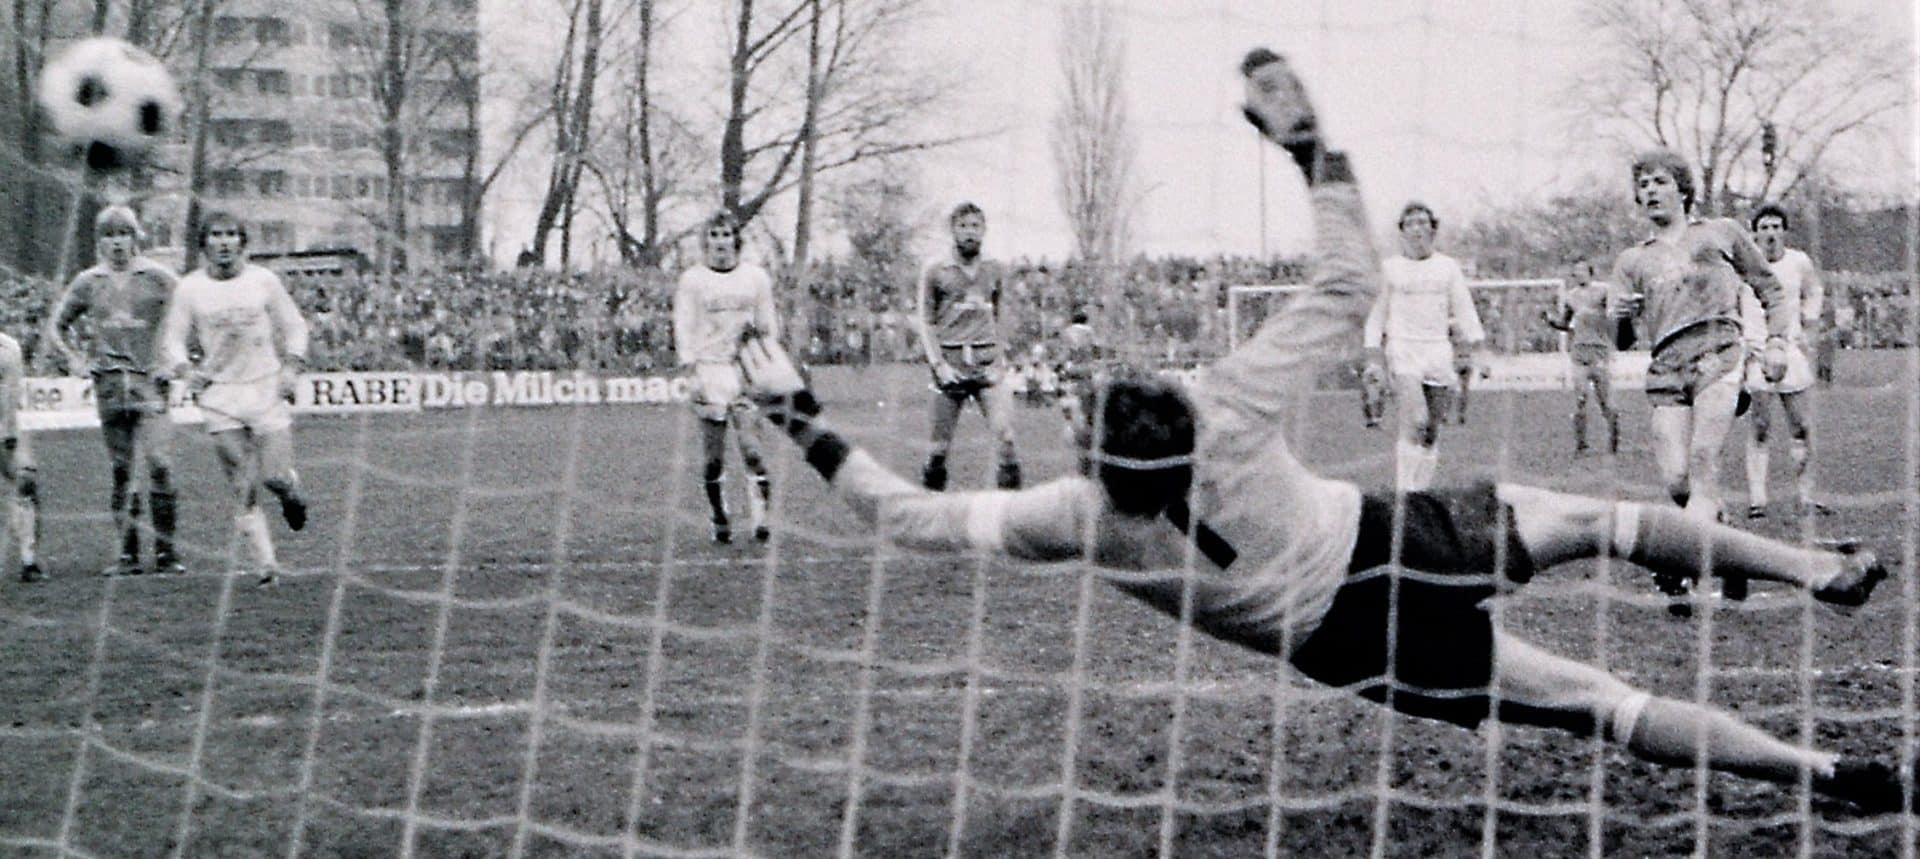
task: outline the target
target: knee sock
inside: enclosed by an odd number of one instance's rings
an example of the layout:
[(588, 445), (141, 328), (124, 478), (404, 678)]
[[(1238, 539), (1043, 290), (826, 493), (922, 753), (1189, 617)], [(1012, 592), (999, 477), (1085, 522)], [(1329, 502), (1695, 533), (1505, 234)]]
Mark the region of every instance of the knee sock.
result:
[(1396, 471), (1398, 489), (1402, 492), (1424, 491), (1429, 488), (1437, 470), (1437, 448), (1427, 447), (1406, 441), (1402, 441), (1397, 444)]
[(21, 492), (12, 502), (10, 513), (10, 522), (22, 565), (37, 564), (37, 499), (33, 493)]
[(718, 461), (706, 463), (703, 476), (705, 492), (711, 510), (711, 521), (715, 523), (727, 523), (728, 517), (723, 488), (724, 465)]
[(258, 506), (248, 508), (236, 517), (236, 526), (246, 541), (252, 554), (262, 571), (277, 569), (278, 565), (275, 549), (264, 513)]
[(174, 558), (174, 537), (176, 526), (176, 497), (171, 484), (170, 475), (166, 470), (156, 469), (150, 473), (151, 487), (149, 493), (149, 503), (154, 532), (153, 543), (156, 557), (166, 559)]
[(1804, 437), (1791, 439), (1789, 450), (1789, 455), (1795, 471), (1798, 500), (1804, 503), (1813, 501), (1813, 477), (1809, 466), (1810, 460), (1810, 441)]
[(1746, 452), (1746, 470), (1750, 505), (1763, 506), (1769, 502), (1767, 483), (1770, 460), (1769, 448), (1766, 442), (1749, 436)]
[(1697, 576), (1708, 574), (1785, 582), (1811, 589), (1822, 587), (1841, 571), (1839, 555), (1801, 549), (1719, 524), (1703, 522), (1675, 509), (1623, 501), (1617, 505), (1612, 548), (1617, 555), (1659, 574)]

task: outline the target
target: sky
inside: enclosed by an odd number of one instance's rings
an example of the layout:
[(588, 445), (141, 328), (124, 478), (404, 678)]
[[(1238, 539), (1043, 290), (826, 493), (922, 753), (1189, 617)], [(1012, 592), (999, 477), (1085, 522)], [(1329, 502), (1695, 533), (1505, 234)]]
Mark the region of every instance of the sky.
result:
[[(1239, 115), (1238, 58), (1250, 47), (1264, 44), (1288, 56), (1313, 92), (1329, 139), (1351, 153), (1377, 223), (1412, 198), (1429, 202), (1449, 225), (1526, 197), (1614, 182), (1627, 194), (1621, 151), (1571, 134), (1565, 92), (1587, 66), (1588, 42), (1572, 3), (1513, 0), (1350, 0), (1116, 0), (1126, 36), (1128, 106), (1139, 145), (1134, 165), (1141, 202), (1134, 225), (1135, 249), (1152, 254), (1293, 253), (1309, 242), (1304, 192), (1290, 164), (1256, 139)], [(920, 156), (916, 178), (929, 221), (961, 199), (976, 201), (989, 213), (988, 251), (1007, 257), (1061, 258), (1072, 244), (1057, 198), (1048, 138), (1058, 79), (1059, 3), (1040, 0), (933, 0), (905, 38), (905, 52), (961, 79), (962, 86), (934, 111), (939, 128), (998, 130), (990, 136)], [(497, 194), (491, 224), (496, 254), (509, 257), (528, 233), (544, 163), (526, 158)], [(697, 0), (676, 22), (672, 45), (692, 92), (718, 91), (698, 77), (725, 41), (697, 19), (715, 17), (712, 0)], [(499, 34), (494, 50), (531, 58), (554, 39), (500, 2), (483, 4), (483, 30)], [(1833, 0), (1836, 13), (1861, 15), (1912, 41), (1914, 8), (1908, 0)], [(1862, 157), (1884, 175), (1911, 180), (1915, 160), (1909, 143), (1884, 140)], [(922, 235), (924, 253), (938, 253), (944, 238), (931, 227)], [(770, 214), (791, 223), (790, 205)]]

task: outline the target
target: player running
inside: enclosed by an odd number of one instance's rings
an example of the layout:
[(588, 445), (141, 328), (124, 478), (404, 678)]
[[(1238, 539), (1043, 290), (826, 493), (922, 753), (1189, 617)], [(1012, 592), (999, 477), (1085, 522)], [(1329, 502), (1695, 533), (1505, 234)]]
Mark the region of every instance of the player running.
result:
[(1544, 313), (1548, 326), (1569, 333), (1568, 353), (1571, 361), (1574, 392), (1573, 424), (1576, 456), (1589, 451), (1586, 414), (1590, 390), (1607, 430), (1608, 452), (1619, 453), (1619, 417), (1611, 404), (1611, 365), (1615, 350), (1615, 321), (1610, 314), (1608, 286), (1594, 280), (1592, 262), (1582, 256), (1570, 265), (1566, 285), (1555, 309)]
[(962, 202), (951, 211), (948, 222), (953, 240), (953, 258), (929, 266), (919, 284), (917, 302), (922, 348), (935, 380), (931, 427), (931, 449), (921, 475), (925, 488), (944, 491), (948, 480), (947, 461), (961, 410), (969, 400), (977, 402), (998, 442), (997, 486), (1012, 489), (1021, 486), (1021, 472), (1013, 434), (1011, 393), (1001, 384), (1004, 360), (1000, 327), (1001, 300), (1007, 277), (1004, 266), (980, 256), (986, 225), (984, 212), (972, 202)]
[(711, 510), (712, 540), (725, 545), (733, 537), (724, 492), (726, 440), (730, 426), (752, 484), (748, 497), (750, 526), (755, 541), (770, 539), (767, 517), (770, 483), (751, 418), (753, 406), (745, 397), (736, 359), (742, 333), (751, 330), (777, 341), (779, 333), (770, 276), (763, 267), (739, 260), (742, 241), (739, 224), (730, 213), (721, 212), (708, 219), (703, 238), (704, 263), (681, 274), (673, 301), (675, 346), (681, 366), (691, 367), (694, 381), (691, 403), (701, 429), (704, 490)]
[[(164, 379), (181, 381), (194, 393), (236, 502), (235, 526), (253, 553), (259, 585), (272, 584), (281, 571), (260, 500), (262, 489), (278, 498), (285, 523), (293, 531), (304, 529), (308, 513), (294, 466), (289, 400), (306, 361), (309, 327), (276, 273), (247, 261), (248, 234), (244, 226), (229, 213), (210, 213), (201, 224), (198, 239), (207, 263), (181, 279), (162, 325), (159, 346)], [(197, 364), (189, 358), (189, 339), (198, 342), (201, 358)]]
[(1790, 436), (1789, 455), (1793, 465), (1799, 510), (1803, 514), (1831, 514), (1831, 509), (1813, 499), (1813, 479), (1810, 467), (1810, 430), (1808, 392), (1815, 380), (1809, 351), (1810, 331), (1819, 325), (1825, 293), (1817, 267), (1806, 253), (1786, 246), (1786, 234), (1790, 226), (1788, 212), (1779, 204), (1767, 203), (1756, 209), (1750, 221), (1755, 240), (1782, 289), (1787, 309), (1787, 370), (1776, 382), (1767, 378), (1760, 358), (1767, 338), (1766, 314), (1751, 289), (1741, 293), (1744, 329), (1750, 348), (1744, 388), (1753, 397), (1745, 459), (1749, 494), (1748, 519), (1764, 518), (1768, 503), (1769, 432), (1772, 424), (1769, 400), (1777, 398)]
[(1394, 394), (1399, 401), (1400, 429), (1396, 460), (1397, 486), (1406, 491), (1424, 490), (1431, 484), (1437, 468), (1438, 429), (1450, 413), (1453, 395), (1461, 389), (1455, 351), (1477, 352), (1484, 348), (1485, 335), (1459, 262), (1433, 248), (1438, 219), (1426, 204), (1416, 201), (1405, 204), (1398, 223), (1403, 254), (1382, 262), (1383, 286), (1364, 326), (1366, 387), (1378, 388), (1381, 379), (1390, 375)]
[(19, 576), (22, 582), (31, 583), (42, 581), (46, 577), (37, 562), (38, 513), (37, 498), (37, 469), (28, 436), (20, 429), (19, 412), (25, 390), (25, 364), (23, 352), (17, 340), (0, 332), (0, 476), (12, 490), (8, 513), (9, 532), (17, 548), (20, 563)]
[[(100, 263), (78, 274), (56, 301), (42, 336), (60, 351), (71, 374), (89, 373), (111, 470), (110, 508), (119, 538), (118, 562), (104, 571), (109, 575), (136, 575), (142, 572), (140, 524), (143, 496), (151, 516), (154, 572), (166, 574), (185, 572), (175, 550), (176, 496), (171, 480), (171, 422), (166, 389), (154, 377), (158, 333), (178, 279), (164, 267), (140, 254), (141, 228), (133, 209), (115, 204), (102, 209), (94, 221)], [(75, 333), (83, 334), (84, 349), (76, 344)]]
[(1537, 571), (1579, 559), (1611, 554), (1654, 569), (1698, 576), (1709, 553), (1720, 570), (1791, 582), (1831, 605), (1859, 606), (1886, 572), (1868, 553), (1838, 554), (1796, 548), (1657, 506), (1585, 498), (1507, 483), (1425, 492), (1371, 492), (1314, 474), (1296, 459), (1280, 429), (1308, 394), (1321, 362), (1349, 353), (1382, 279), (1349, 161), (1324, 145), (1303, 88), (1282, 59), (1263, 48), (1246, 57), (1247, 116), (1298, 163), (1309, 184), (1317, 235), (1312, 287), (1270, 318), (1244, 346), (1203, 371), (1190, 391), (1165, 378), (1121, 374), (1102, 381), (1083, 428), (1085, 476), (1066, 476), (1025, 490), (938, 494), (917, 489), (819, 419), (820, 406), (776, 343), (751, 343), (741, 354), (751, 386), (818, 472), (882, 538), (911, 549), (937, 553), (984, 552), (1035, 563), (1075, 561), (1097, 565), (1121, 589), (1213, 636), (1286, 659), (1303, 674), (1413, 715), (1476, 728), (1487, 719), (1609, 737), (1644, 760), (1675, 766), (1697, 765), (1789, 786), (1808, 776), (1815, 790), (1875, 813), (1905, 809), (1901, 779), (1885, 764), (1782, 742), (1713, 705), (1654, 696), (1601, 669), (1544, 651), (1493, 625), (1484, 600), (1522, 585)]
[(1662, 149), (1640, 155), (1632, 165), (1635, 200), (1655, 229), (1655, 236), (1619, 254), (1613, 278), (1615, 316), (1639, 317), (1652, 343), (1652, 356), (1645, 385), (1653, 410), (1651, 421), (1657, 462), (1672, 499), (1690, 513), (1711, 521), (1721, 514), (1718, 468), (1722, 447), (1736, 412), (1745, 360), (1740, 309), (1741, 294), (1750, 287), (1765, 308), (1767, 337), (1760, 363), (1763, 378), (1778, 382), (1788, 370), (1790, 312), (1781, 284), (1743, 229), (1731, 220), (1692, 218), (1695, 185), (1691, 172), (1677, 153)]

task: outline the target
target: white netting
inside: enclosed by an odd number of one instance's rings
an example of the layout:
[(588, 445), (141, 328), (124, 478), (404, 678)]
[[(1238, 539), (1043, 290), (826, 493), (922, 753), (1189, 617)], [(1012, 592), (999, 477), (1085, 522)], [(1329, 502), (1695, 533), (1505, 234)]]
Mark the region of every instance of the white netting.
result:
[[(628, 322), (597, 316), (573, 346), (551, 312), (665, 280), (624, 274), (572, 280), (535, 275), (439, 276), (413, 292), (486, 291), (450, 313), (515, 320), (505, 328), (408, 328), (404, 301), (377, 313), (350, 299), (361, 280), (295, 282), (309, 313), (339, 327), (337, 370), (416, 372), (459, 394), (441, 407), (302, 418), (296, 433), (317, 519), (302, 535), (277, 534), (290, 575), (273, 591), (227, 575), (230, 519), (211, 449), (189, 430), (176, 442), (184, 535), (195, 576), (101, 580), (111, 541), (102, 455), (91, 429), (38, 432), (48, 584), (0, 587), (0, 845), (51, 855), (1426, 855), (1522, 853), (1915, 854), (1913, 819), (1822, 814), (1807, 790), (1643, 766), (1601, 742), (1490, 726), (1477, 732), (1394, 716), (1126, 600), (1088, 571), (912, 557), (873, 541), (776, 434), (765, 434), (777, 496), (771, 545), (710, 545), (697, 428), (681, 403), (531, 407), (517, 372), (582, 370), (603, 394), (626, 377), (653, 379), (662, 307)], [(1781, 735), (1892, 761), (1913, 760), (1917, 588), (1910, 574), (1853, 620), (1835, 620), (1797, 596), (1765, 588), (1747, 604), (1704, 602), (1694, 622), (1671, 621), (1640, 570), (1600, 563), (1545, 577), (1494, 607), (1497, 624), (1667, 695), (1729, 707)], [(1833, 276), (1858, 323), (1818, 401), (1818, 485), (1838, 519), (1758, 525), (1783, 538), (1857, 534), (1914, 571), (1920, 523), (1920, 304), (1908, 274)], [(1187, 368), (1239, 343), (1289, 288), (1227, 285), (1296, 280), (1302, 260), (1164, 256), (1126, 267), (1021, 267), (1031, 294), (1012, 324), (1032, 343), (1082, 305), (1118, 350), (1137, 362)], [(797, 301), (829, 416), (910, 480), (926, 455), (926, 375), (900, 336), (901, 296), (815, 294)], [(1566, 392), (1530, 383), (1476, 393), (1467, 424), (1444, 428), (1442, 482), (1490, 474), (1608, 497), (1663, 499), (1646, 446), (1644, 397), (1618, 388), (1630, 444), (1616, 466), (1567, 458)], [(1507, 44), (1518, 68), (1581, 40), (1543, 35), (1517, 3), (1495, 23), (1427, 4), (1408, 16), (1350, 21), (1330, 6), (1300, 17), (1298, 53), (1313, 85), (1387, 38), (1413, 38), (1420, 68), (1442, 63), (1439, 41), (1458, 37)], [(31, 266), (9, 265), (0, 327), (31, 346), (52, 291), (88, 256), (74, 245), (87, 190), (71, 171), (28, 160), (12, 137), (0, 150), (13, 198), (60, 210), (35, 237), (58, 247)], [(1304, 221), (1284, 159), (1268, 156), (1274, 201), (1252, 211), (1219, 162), (1254, 158), (1240, 119), (1225, 107), (1172, 150), (1210, 177), (1188, 189), (1214, 204), (1195, 230), (1226, 243), (1276, 211)], [(1392, 435), (1362, 429), (1347, 375), (1330, 370), (1295, 433), (1303, 457), (1321, 471), (1376, 487), (1390, 481)], [(1420, 170), (1426, 147), (1472, 135), (1519, 162), (1542, 154), (1523, 104), (1509, 128), (1463, 132), (1420, 111), (1441, 98), (1420, 75), (1408, 83), (1413, 117), (1366, 125), (1381, 152), (1358, 166), (1369, 183), (1396, 149)], [(1269, 9), (1121, 6), (1137, 29), (1202, 23), (1212, 40), (1178, 60), (1182, 74), (1229, 74), (1240, 52), (1278, 28)], [(1537, 321), (1558, 281), (1483, 283), (1474, 295), (1502, 357), (1558, 352), (1560, 339)], [(1074, 469), (1054, 408), (1019, 412), (1016, 435), (1030, 484)], [(953, 459), (957, 488), (992, 485), (993, 442), (969, 411)], [(1007, 199), (1041, 153), (1010, 136), (974, 172)], [(1045, 219), (1013, 202), (989, 214), (1004, 232), (1039, 229)], [(745, 508), (738, 457), (730, 455), (727, 489), (736, 512)], [(1807, 248), (1828, 269), (1851, 268), (1828, 257), (1816, 220)], [(1187, 126), (1141, 114), (1135, 122), (1163, 131)], [(1024, 132), (1045, 123), (1014, 112)]]

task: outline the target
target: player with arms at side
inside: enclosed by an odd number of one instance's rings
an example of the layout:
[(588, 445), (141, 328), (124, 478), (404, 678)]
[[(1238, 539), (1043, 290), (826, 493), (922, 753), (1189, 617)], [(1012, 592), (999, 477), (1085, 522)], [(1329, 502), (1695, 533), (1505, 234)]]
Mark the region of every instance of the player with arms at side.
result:
[(1070, 422), (1073, 417), (1069, 404), (1078, 400), (1092, 389), (1092, 383), (1100, 367), (1103, 356), (1097, 333), (1090, 323), (1089, 313), (1083, 308), (1074, 310), (1069, 323), (1057, 334), (1059, 359), (1056, 372), (1058, 379), (1062, 406), (1067, 408)]
[(1653, 696), (1598, 668), (1547, 652), (1493, 625), (1485, 600), (1521, 585), (1540, 569), (1608, 554), (1657, 570), (1697, 576), (1708, 552), (1724, 570), (1799, 584), (1830, 605), (1859, 606), (1887, 572), (1870, 554), (1809, 551), (1693, 518), (1671, 508), (1581, 497), (1507, 483), (1423, 492), (1372, 491), (1317, 475), (1296, 459), (1281, 428), (1308, 402), (1320, 365), (1352, 353), (1381, 278), (1351, 165), (1323, 142), (1303, 88), (1281, 57), (1258, 49), (1245, 60), (1249, 119), (1289, 154), (1308, 180), (1316, 232), (1312, 284), (1232, 354), (1203, 369), (1190, 391), (1163, 377), (1119, 374), (1100, 381), (1083, 429), (1083, 476), (1066, 476), (1025, 490), (941, 494), (919, 489), (821, 421), (819, 404), (777, 344), (751, 343), (741, 352), (748, 378), (770, 417), (796, 441), (806, 460), (881, 539), (928, 553), (985, 553), (1037, 564), (1074, 561), (1097, 566), (1119, 588), (1215, 637), (1288, 660), (1302, 674), (1413, 715), (1475, 728), (1488, 719), (1612, 738), (1644, 760), (1675, 766), (1695, 765), (1790, 786), (1808, 778), (1815, 790), (1873, 813), (1905, 809), (1901, 778), (1882, 763), (1786, 743), (1709, 704)]
[[(182, 278), (162, 324), (159, 350), (165, 379), (182, 381), (195, 395), (236, 502), (235, 525), (254, 556), (259, 585), (271, 584), (281, 572), (261, 501), (262, 490), (277, 497), (286, 525), (295, 532), (304, 528), (308, 513), (294, 466), (289, 400), (306, 361), (309, 327), (276, 273), (246, 260), (247, 233), (243, 225), (229, 213), (212, 212), (201, 222), (198, 239), (206, 264)], [(197, 364), (190, 359), (189, 342), (198, 342), (202, 358)]]
[(9, 534), (17, 549), (20, 563), (19, 576), (22, 582), (31, 583), (44, 580), (45, 576), (37, 561), (38, 516), (37, 495), (37, 469), (28, 436), (21, 430), (19, 418), (20, 405), (24, 400), (26, 375), (23, 350), (16, 339), (0, 332), (0, 479), (4, 479), (12, 491), (8, 513)]
[[(154, 572), (166, 574), (185, 572), (175, 550), (176, 496), (171, 480), (172, 420), (168, 413), (167, 390), (154, 379), (158, 333), (178, 281), (171, 272), (139, 253), (140, 226), (133, 209), (116, 204), (102, 209), (94, 221), (100, 263), (78, 274), (56, 301), (42, 337), (61, 351), (70, 372), (90, 374), (103, 436), (109, 454), (111, 473), (110, 508), (119, 537), (119, 557), (108, 575), (132, 575), (142, 573), (140, 526), (143, 493), (151, 514)], [(84, 332), (84, 350), (73, 335)]]
[(1595, 281), (1592, 261), (1582, 257), (1573, 261), (1569, 267), (1566, 285), (1555, 309), (1545, 312), (1545, 320), (1549, 326), (1569, 334), (1568, 352), (1571, 363), (1574, 391), (1573, 423), (1576, 456), (1587, 452), (1587, 408), (1590, 391), (1607, 429), (1608, 452), (1619, 453), (1619, 425), (1617, 413), (1611, 404), (1611, 366), (1614, 355), (1616, 324), (1609, 311), (1609, 291), (1605, 284)]
[(753, 404), (746, 399), (736, 359), (741, 335), (749, 329), (777, 341), (780, 331), (774, 306), (771, 277), (763, 267), (740, 261), (742, 238), (738, 221), (725, 211), (709, 218), (703, 236), (704, 265), (690, 268), (680, 276), (673, 301), (675, 347), (681, 365), (691, 367), (694, 382), (691, 400), (702, 433), (703, 483), (711, 514), (712, 538), (719, 544), (731, 543), (732, 535), (724, 490), (726, 440), (730, 426), (752, 484), (748, 497), (752, 538), (763, 542), (771, 536), (766, 518), (771, 486), (753, 426)]
[(1809, 348), (1809, 331), (1819, 327), (1825, 292), (1817, 267), (1804, 251), (1787, 247), (1788, 212), (1778, 204), (1766, 203), (1756, 210), (1750, 221), (1755, 240), (1783, 291), (1788, 313), (1786, 374), (1774, 382), (1766, 377), (1763, 358), (1767, 337), (1766, 314), (1751, 289), (1741, 294), (1743, 322), (1750, 349), (1744, 388), (1753, 397), (1745, 459), (1749, 493), (1748, 519), (1764, 518), (1768, 503), (1769, 436), (1771, 425), (1770, 400), (1777, 398), (1790, 436), (1789, 454), (1794, 471), (1798, 506), (1802, 514), (1830, 514), (1831, 510), (1813, 499), (1813, 480), (1810, 468), (1810, 390), (1815, 376)]
[(953, 258), (929, 266), (920, 282), (917, 300), (922, 349), (934, 376), (936, 392), (932, 405), (931, 450), (922, 471), (922, 484), (930, 490), (944, 490), (948, 480), (947, 461), (961, 411), (969, 400), (977, 402), (998, 442), (997, 486), (1016, 489), (1022, 482), (1012, 426), (1012, 395), (1000, 381), (1005, 369), (1000, 325), (1001, 301), (1007, 278), (1003, 265), (980, 257), (986, 226), (984, 211), (971, 202), (962, 202), (951, 211), (948, 222), (953, 240)]
[(1438, 219), (1426, 204), (1416, 201), (1405, 205), (1398, 221), (1403, 254), (1382, 262), (1383, 283), (1379, 297), (1367, 318), (1363, 335), (1367, 353), (1365, 385), (1377, 389), (1381, 379), (1390, 375), (1394, 394), (1399, 401), (1400, 429), (1396, 453), (1397, 484), (1405, 491), (1421, 491), (1430, 485), (1437, 469), (1439, 428), (1450, 413), (1453, 396), (1459, 391), (1456, 351), (1481, 351), (1486, 338), (1459, 261), (1433, 249)]

